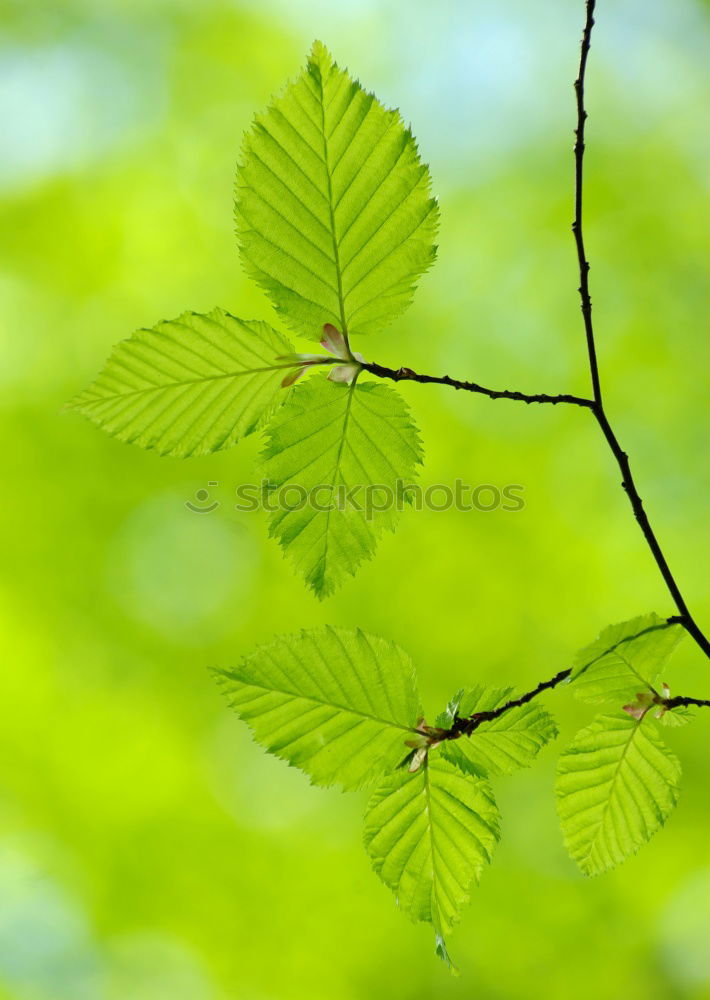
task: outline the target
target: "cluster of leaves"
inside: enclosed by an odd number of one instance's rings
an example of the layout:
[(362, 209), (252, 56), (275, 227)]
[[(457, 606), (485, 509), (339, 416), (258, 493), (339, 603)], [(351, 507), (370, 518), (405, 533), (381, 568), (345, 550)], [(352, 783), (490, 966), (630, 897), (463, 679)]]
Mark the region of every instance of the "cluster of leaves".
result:
[[(434, 260), (438, 209), (413, 138), (396, 111), (389, 111), (336, 65), (324, 47), (316, 42), (305, 70), (255, 123), (245, 139), (236, 185), (237, 230), (242, 261), (287, 326), (300, 335), (319, 340), (328, 354), (297, 353), (284, 333), (263, 321), (241, 320), (218, 308), (207, 314), (188, 313), (139, 332), (117, 346), (96, 380), (71, 405), (115, 437), (167, 455), (190, 457), (229, 447), (256, 430), (267, 428), (261, 475), (273, 487), (345, 489), (371, 482), (390, 486), (413, 477), (422, 458), (419, 437), (405, 403), (392, 387), (360, 381), (365, 361), (351, 346), (351, 337), (377, 331), (408, 306), (418, 279)], [(373, 786), (365, 815), (364, 842), (374, 869), (412, 919), (433, 924), (439, 953), (448, 961), (445, 940), (500, 837), (500, 817), (490, 781), (528, 765), (557, 732), (553, 718), (532, 699), (553, 681), (516, 700), (512, 691), (479, 687), (459, 692), (430, 726), (421, 712), (413, 663), (398, 645), (362, 632), (327, 627), (278, 639), (242, 660), (239, 666), (215, 672), (231, 704), (264, 748), (304, 771), (316, 784), (352, 790)], [(650, 615), (609, 628), (577, 657), (567, 679), (581, 700), (614, 708), (578, 733), (559, 759), (555, 789), (565, 845), (583, 872), (595, 875), (625, 860), (659, 829), (677, 802), (681, 766), (659, 737), (658, 726), (688, 721), (687, 711), (670, 706), (667, 688), (658, 689), (660, 671), (683, 634), (682, 625)], [(397, 510), (374, 511), (371, 518), (348, 504), (274, 510), (269, 527), (316, 595), (325, 597), (374, 552), (381, 530), (396, 527)], [(329, 375), (294, 384), (304, 373), (328, 367)]]
[[(261, 471), (269, 489), (296, 484), (307, 491), (320, 486), (331, 493), (319, 506), (333, 509), (280, 509), (271, 517), (270, 530), (318, 597), (327, 596), (374, 551), (381, 531), (396, 528), (397, 510), (366, 512), (345, 499), (354, 486), (372, 483), (395, 489), (398, 481), (411, 482), (422, 459), (420, 439), (405, 402), (393, 387), (360, 381), (362, 357), (350, 349), (351, 337), (377, 332), (410, 304), (419, 277), (434, 261), (439, 208), (431, 196), (429, 169), (420, 162), (416, 143), (397, 112), (386, 109), (336, 65), (322, 43), (315, 42), (305, 70), (255, 122), (245, 138), (237, 176), (235, 208), (240, 255), (245, 268), (267, 295), (279, 316), (296, 334), (320, 341), (330, 355), (296, 353), (286, 335), (265, 322), (239, 319), (218, 308), (207, 314), (188, 313), (139, 332), (117, 345), (98, 378), (69, 404), (113, 436), (165, 455), (184, 457), (203, 455), (227, 448), (254, 431), (268, 428)], [(325, 366), (331, 369), (328, 379), (319, 376), (291, 389), (302, 373)]]
[(588, 703), (616, 706), (616, 713), (597, 716), (590, 725), (579, 732), (558, 761), (556, 788), (558, 810), (567, 849), (585, 874), (596, 875), (623, 862), (654, 835), (677, 804), (681, 770), (677, 758), (668, 750), (657, 732), (658, 725), (678, 726), (693, 718), (686, 708), (665, 709), (669, 694), (667, 684), (658, 692), (660, 672), (685, 633), (681, 624), (670, 624), (653, 613), (605, 629), (594, 643), (580, 652), (575, 659), (571, 679), (577, 698)]
[[(506, 709), (513, 691), (479, 687), (458, 692), (432, 727), (424, 719), (418, 696), (415, 671), (409, 656), (396, 644), (364, 632), (327, 627), (281, 638), (256, 650), (236, 667), (214, 671), (232, 707), (249, 726), (256, 741), (272, 753), (305, 772), (315, 784), (353, 790), (374, 785), (365, 813), (364, 842), (375, 872), (395, 894), (400, 908), (414, 920), (433, 924), (439, 953), (448, 961), (445, 940), (500, 838), (500, 817), (490, 780), (529, 765), (544, 745), (557, 736), (555, 721), (536, 701)], [(621, 705), (624, 699), (637, 699), (615, 714), (600, 716), (578, 734), (560, 757), (557, 774), (557, 801), (565, 842), (583, 872), (594, 875), (625, 860), (656, 832), (677, 802), (680, 766), (654, 730), (657, 725), (686, 720), (681, 710), (666, 711), (656, 686), (661, 669), (684, 633), (682, 627), (649, 615), (606, 629), (595, 643), (578, 654), (569, 680), (581, 700)], [(456, 734), (455, 720), (486, 715), (470, 736)]]

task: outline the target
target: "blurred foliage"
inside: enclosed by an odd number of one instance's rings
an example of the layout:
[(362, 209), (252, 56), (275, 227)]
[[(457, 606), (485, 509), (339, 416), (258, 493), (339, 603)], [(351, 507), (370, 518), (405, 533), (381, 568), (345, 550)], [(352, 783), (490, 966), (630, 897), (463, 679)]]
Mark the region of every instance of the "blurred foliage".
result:
[[(483, 682), (530, 685), (558, 670), (606, 624), (649, 611), (673, 611), (626, 504), (602, 440), (585, 412), (528, 408), (416, 385), (402, 387), (423, 429), (426, 483), (524, 484), (523, 512), (411, 512), (356, 579), (323, 605), (310, 596), (265, 533), (264, 516), (233, 511), (233, 488), (251, 477), (257, 442), (205, 459), (162, 459), (112, 440), (59, 408), (92, 377), (114, 341), (165, 317), (219, 305), (246, 317), (269, 317), (268, 302), (239, 271), (230, 215), (233, 172), (242, 133), (273, 91), (298, 70), (315, 36), (413, 125), (443, 208), (439, 261), (423, 282), (412, 309), (385, 333), (358, 345), (368, 358), (530, 391), (587, 391), (570, 226), (572, 91), (582, 2), (525, 3), (280, 0), (154, 0), (4, 0), (0, 5), (0, 252), (2, 453), (7, 471), (2, 526), (3, 669), (0, 678), (0, 997), (16, 1000), (270, 1000), (441, 997), (663, 1000), (710, 997), (710, 911), (705, 720), (666, 735), (684, 765), (684, 794), (669, 827), (622, 869), (595, 881), (582, 878), (564, 852), (554, 811), (551, 748), (532, 770), (500, 780), (503, 843), (456, 935), (463, 978), (452, 981), (431, 953), (428, 929), (408, 926), (370, 870), (358, 839), (359, 796), (332, 797), (257, 749), (224, 707), (204, 666), (228, 663), (273, 634), (324, 622), (365, 628), (401, 643), (418, 663), (424, 702), (432, 715), (458, 687)], [(588, 238), (607, 407), (634, 462), (642, 494), (699, 622), (710, 622), (705, 528), (710, 227), (708, 88), (709, 9), (695, 0), (619, 0), (600, 6), (589, 76)], [(686, 642), (667, 677), (673, 693), (710, 694), (706, 663)], [(560, 748), (591, 715), (560, 691), (546, 700), (562, 725)], [(196, 515), (184, 505), (209, 483), (218, 510)]]

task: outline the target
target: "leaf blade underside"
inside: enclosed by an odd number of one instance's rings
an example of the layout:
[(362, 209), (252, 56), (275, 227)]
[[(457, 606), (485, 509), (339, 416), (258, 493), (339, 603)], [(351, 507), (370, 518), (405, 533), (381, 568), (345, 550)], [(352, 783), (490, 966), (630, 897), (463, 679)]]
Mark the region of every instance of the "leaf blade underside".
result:
[(280, 638), (245, 657), (237, 667), (214, 671), (231, 707), (249, 727), (255, 740), (270, 752), (307, 773), (314, 784), (328, 786), (337, 783), (346, 789), (362, 788), (406, 758), (405, 740), (411, 737), (421, 713), (414, 669), (409, 656), (396, 644), (360, 631), (328, 626)]
[(186, 457), (208, 454), (228, 447), (263, 426), (275, 410), (287, 400), (288, 394), (280, 385), (288, 366), (275, 358), (293, 351), (288, 339), (264, 322), (241, 320), (218, 308), (206, 314), (189, 313), (138, 331), (116, 346), (96, 380), (68, 404), (113, 436), (126, 443), (134, 443), (163, 455)]
[(376, 873), (395, 894), (400, 908), (414, 921), (430, 922), (441, 939), (451, 931), (485, 865), (489, 863), (500, 836), (498, 811), (489, 783), (431, 752), (428, 761), (414, 773), (401, 769), (385, 777), (374, 792), (367, 806), (365, 818), (364, 843)]
[[(551, 715), (537, 704), (531, 702), (505, 712), (496, 719), (482, 722), (471, 735), (442, 743), (441, 751), (446, 758), (467, 767), (482, 776), (508, 774), (531, 764), (541, 749), (557, 736), (557, 727)], [(464, 719), (478, 712), (493, 711), (514, 697), (513, 689), (490, 689), (480, 686), (459, 693), (452, 705), (438, 720), (436, 724), (448, 729), (453, 723), (455, 713)]]
[(430, 194), (429, 169), (420, 162), (416, 142), (396, 111), (389, 111), (337, 66), (321, 42), (315, 42), (304, 71), (263, 114), (258, 115), (245, 138), (235, 186), (235, 211), (241, 259), (246, 270), (262, 287), (283, 319), (295, 330), (317, 340), (326, 322), (351, 335), (377, 330), (409, 306), (419, 277), (435, 259), (438, 206)]
[(662, 669), (685, 634), (683, 626), (678, 623), (671, 624), (653, 613), (605, 628), (594, 642), (576, 654), (571, 681), (575, 695), (582, 700), (590, 703), (613, 702), (620, 706), (639, 692), (653, 687), (657, 683)]
[[(397, 499), (398, 482), (409, 483), (414, 479), (422, 455), (420, 439), (406, 403), (395, 389), (377, 383), (336, 384), (316, 375), (295, 389), (288, 403), (269, 423), (260, 474), (272, 489), (281, 491), (285, 502), (270, 514), (270, 532), (320, 599), (330, 594), (349, 576), (354, 575), (363, 560), (371, 558), (383, 529), (395, 530), (404, 502)], [(380, 507), (390, 497), (387, 509), (367, 511), (367, 485), (381, 486), (373, 496)], [(300, 506), (298, 490), (305, 491), (310, 500)], [(293, 492), (294, 510), (287, 509)]]
[(627, 715), (598, 716), (591, 725), (580, 731), (559, 759), (556, 783), (557, 807), (567, 849), (584, 874), (596, 875), (616, 866), (638, 851), (663, 825), (678, 801), (681, 771), (679, 762), (663, 743), (649, 719), (633, 719)]

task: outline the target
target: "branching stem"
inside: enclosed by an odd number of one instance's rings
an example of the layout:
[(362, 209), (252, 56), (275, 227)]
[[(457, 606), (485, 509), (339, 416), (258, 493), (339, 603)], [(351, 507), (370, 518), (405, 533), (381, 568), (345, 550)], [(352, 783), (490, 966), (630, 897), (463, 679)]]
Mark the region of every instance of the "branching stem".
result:
[(363, 368), (375, 376), (392, 380), (439, 384), (487, 396), (492, 399), (509, 399), (528, 403), (576, 405), (592, 411), (622, 475), (622, 487), (627, 496), (634, 515), (678, 612), (674, 619), (682, 624), (701, 650), (710, 658), (710, 640), (700, 628), (689, 609), (650, 522), (634, 480), (628, 456), (619, 442), (604, 409), (594, 333), (589, 276), (590, 267), (585, 248), (583, 225), (583, 208), (585, 129), (588, 116), (585, 106), (585, 79), (595, 12), (596, 0), (586, 0), (586, 16), (581, 45), (578, 74), (574, 83), (577, 111), (574, 151), (575, 174), (574, 197), (575, 214), (572, 227), (579, 265), (579, 290), (593, 394), (591, 399), (567, 394), (531, 394), (510, 390), (493, 390), (472, 382), (454, 379), (447, 375), (439, 377), (419, 374), (408, 368), (391, 369), (373, 362), (364, 364)]
[(569, 678), (572, 672), (571, 667), (558, 672), (555, 676), (548, 680), (539, 683), (534, 689), (515, 699), (511, 699), (495, 709), (476, 713), (464, 718), (456, 717), (451, 728), (440, 738), (448, 740), (456, 739), (462, 736), (470, 736), (483, 723), (496, 719), (512, 709), (526, 704), (543, 692), (554, 688)]

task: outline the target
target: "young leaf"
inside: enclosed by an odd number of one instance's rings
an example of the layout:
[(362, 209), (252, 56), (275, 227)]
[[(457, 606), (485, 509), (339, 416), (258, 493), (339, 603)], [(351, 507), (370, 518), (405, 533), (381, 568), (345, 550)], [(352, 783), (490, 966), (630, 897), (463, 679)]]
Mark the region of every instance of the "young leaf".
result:
[(77, 410), (122, 441), (157, 450), (160, 454), (183, 457), (206, 454), (228, 447), (264, 425), (275, 409), (287, 399), (288, 393), (280, 385), (289, 366), (275, 359), (294, 350), (288, 339), (264, 322), (240, 320), (218, 308), (206, 314), (186, 313), (174, 320), (160, 322), (153, 328), (140, 330), (117, 345), (95, 382), (71, 401), (69, 407)]
[(677, 759), (662, 742), (648, 716), (639, 720), (626, 715), (599, 716), (589, 727), (580, 731), (559, 759), (556, 785), (557, 805), (567, 849), (586, 875), (598, 874), (619, 864), (638, 850), (665, 822), (678, 800), (681, 769)]
[(664, 726), (671, 728), (679, 728), (693, 721), (696, 716), (692, 709), (684, 706), (680, 706), (671, 710), (654, 713), (654, 717)]
[(241, 258), (246, 269), (266, 292), (280, 315), (293, 329), (317, 340), (326, 322), (351, 335), (377, 330), (409, 306), (418, 278), (434, 261), (438, 208), (431, 196), (429, 171), (419, 158), (416, 143), (397, 112), (388, 110), (336, 65), (322, 43), (315, 42), (306, 69), (264, 113), (256, 117), (252, 130), (246, 135), (236, 182), (236, 216)]
[(348, 574), (354, 575), (360, 563), (373, 555), (379, 534), (385, 527), (393, 531), (404, 503), (399, 485), (412, 479), (421, 460), (421, 443), (407, 406), (397, 391), (382, 384), (335, 384), (317, 375), (295, 389), (288, 404), (270, 423), (263, 458), (262, 474), (272, 490), (278, 490), (282, 500), (271, 515), (270, 530), (320, 599), (332, 593)]
[(326, 786), (338, 783), (348, 790), (363, 787), (406, 758), (405, 740), (411, 737), (421, 714), (413, 665), (406, 653), (394, 643), (363, 632), (328, 626), (280, 638), (243, 659), (237, 667), (214, 671), (231, 707), (250, 726), (255, 740), (275, 755), (306, 772), (315, 784)]
[(667, 621), (654, 614), (649, 614), (605, 628), (596, 641), (579, 652), (575, 658), (571, 680), (576, 695), (582, 700), (593, 703), (614, 702), (620, 706), (639, 692), (654, 686), (666, 662), (685, 634), (683, 627), (679, 624), (668, 625)]
[(431, 751), (423, 766), (413, 773), (402, 768), (384, 778), (373, 794), (366, 809), (364, 841), (375, 871), (386, 885), (393, 890), (402, 909), (412, 920), (431, 922), (438, 936), (442, 938), (451, 930), (485, 864), (489, 863), (499, 836), (499, 815), (491, 789), (485, 780), (474, 776)]
[[(530, 765), (542, 747), (557, 736), (557, 728), (553, 719), (547, 712), (536, 704), (529, 703), (510, 710), (493, 720), (482, 722), (470, 736), (442, 743), (441, 752), (448, 760), (458, 763), (480, 776), (507, 774)], [(456, 715), (468, 717), (478, 712), (492, 711), (512, 698), (513, 689), (489, 689), (477, 687), (460, 693), (437, 721), (437, 725), (450, 729)]]

